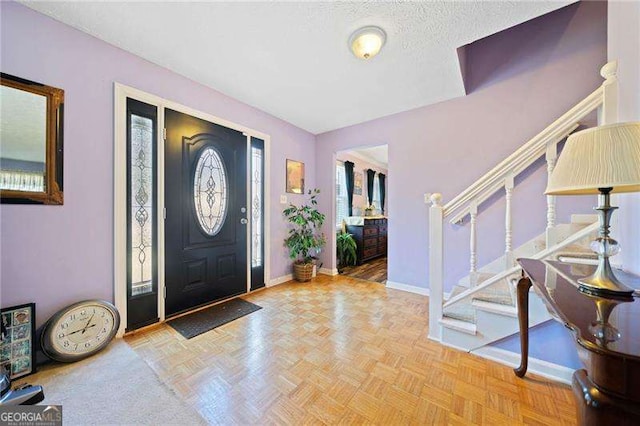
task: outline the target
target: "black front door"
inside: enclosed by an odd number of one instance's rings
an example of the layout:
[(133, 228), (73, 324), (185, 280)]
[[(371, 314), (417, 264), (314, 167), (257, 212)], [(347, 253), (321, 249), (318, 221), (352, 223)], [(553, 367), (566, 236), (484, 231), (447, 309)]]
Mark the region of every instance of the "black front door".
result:
[(166, 290), (165, 311), (168, 316), (202, 305), (247, 291), (247, 222), (246, 203), (247, 195), (246, 172), (246, 159), (247, 139), (241, 132), (221, 126), (166, 108), (165, 117), (166, 136), (165, 151), (165, 280)]

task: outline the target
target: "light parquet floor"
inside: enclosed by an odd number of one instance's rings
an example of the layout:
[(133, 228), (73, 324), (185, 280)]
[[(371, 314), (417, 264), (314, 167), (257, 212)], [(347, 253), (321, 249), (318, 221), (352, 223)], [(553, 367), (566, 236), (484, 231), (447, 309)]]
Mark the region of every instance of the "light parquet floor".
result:
[(438, 424), (534, 425), (576, 424), (575, 408), (570, 387), (534, 377), (517, 379), (510, 368), (466, 353), (447, 348), (427, 339), (428, 321), (428, 301), (426, 297), (386, 288), (382, 285), (341, 276), (335, 277), (320, 276), (310, 283), (287, 283), (246, 296), (247, 300), (260, 305), (263, 309), (187, 341), (170, 327), (163, 325), (126, 337), (126, 341), (156, 372), (162, 380), (212, 424)]

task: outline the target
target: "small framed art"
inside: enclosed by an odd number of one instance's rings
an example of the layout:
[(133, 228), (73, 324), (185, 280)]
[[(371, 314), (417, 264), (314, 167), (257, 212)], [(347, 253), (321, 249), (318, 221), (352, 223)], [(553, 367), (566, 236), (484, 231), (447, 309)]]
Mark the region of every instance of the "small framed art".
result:
[(35, 303), (30, 303), (12, 307), (0, 309), (1, 322), (0, 335), (0, 364), (5, 365), (10, 372), (12, 380), (18, 378), (28, 375), (35, 372)]
[(286, 192), (289, 193), (304, 194), (304, 180), (305, 176), (304, 163), (288, 159), (286, 161)]
[(356, 172), (358, 171), (354, 172), (354, 195), (362, 195), (363, 174), (362, 172)]

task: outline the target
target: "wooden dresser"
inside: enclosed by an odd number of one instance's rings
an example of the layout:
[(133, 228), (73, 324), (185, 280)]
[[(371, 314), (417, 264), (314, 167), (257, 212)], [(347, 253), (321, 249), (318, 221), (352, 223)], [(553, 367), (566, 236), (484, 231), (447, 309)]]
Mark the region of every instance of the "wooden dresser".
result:
[(346, 232), (352, 234), (357, 246), (357, 264), (360, 265), (364, 262), (373, 258), (381, 256), (386, 256), (387, 252), (387, 218), (364, 218), (364, 225), (346, 225)]

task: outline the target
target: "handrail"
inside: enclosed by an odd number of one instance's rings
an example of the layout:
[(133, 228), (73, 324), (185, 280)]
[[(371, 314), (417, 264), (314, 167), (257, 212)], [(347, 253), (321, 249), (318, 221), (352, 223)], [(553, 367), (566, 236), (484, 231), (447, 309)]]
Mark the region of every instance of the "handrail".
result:
[[(548, 143), (563, 140), (558, 138), (562, 135), (568, 134), (567, 130), (571, 128), (575, 129), (579, 120), (583, 118), (597, 108), (602, 105), (605, 81), (602, 85), (530, 140), (450, 201), (444, 207), (443, 211), (444, 217), (451, 216), (480, 194), (484, 194), (485, 199), (492, 195), (503, 185), (495, 185), (499, 181), (504, 180), (507, 175), (514, 172), (514, 165), (517, 165), (520, 172), (537, 160), (544, 152)], [(451, 222), (456, 223), (469, 213), (465, 209), (462, 214), (457, 214)]]
[[(599, 229), (599, 222), (594, 222), (594, 223), (584, 228), (568, 237), (559, 243), (551, 247), (541, 251), (531, 256), (532, 259), (539, 260), (551, 255), (564, 248), (586, 237), (593, 232)], [(496, 275), (467, 291), (463, 292), (448, 300), (442, 307), (445, 308), (452, 306), (458, 302), (467, 298), (503, 279), (520, 271), (522, 267), (515, 266)]]

